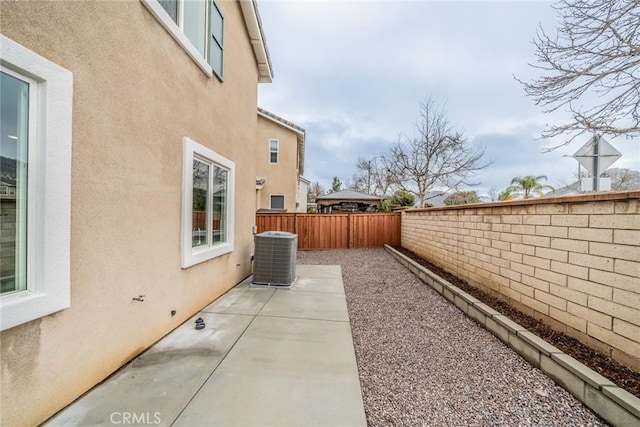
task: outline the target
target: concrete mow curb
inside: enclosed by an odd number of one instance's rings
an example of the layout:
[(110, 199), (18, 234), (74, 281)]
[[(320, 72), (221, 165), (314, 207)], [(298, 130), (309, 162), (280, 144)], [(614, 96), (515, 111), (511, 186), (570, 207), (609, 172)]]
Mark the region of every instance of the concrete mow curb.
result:
[(508, 318), (386, 244), (385, 249), (421, 280), (458, 307), (463, 312), (487, 329), (531, 364), (539, 369), (572, 394), (603, 419), (614, 426), (640, 426), (640, 399), (610, 381)]

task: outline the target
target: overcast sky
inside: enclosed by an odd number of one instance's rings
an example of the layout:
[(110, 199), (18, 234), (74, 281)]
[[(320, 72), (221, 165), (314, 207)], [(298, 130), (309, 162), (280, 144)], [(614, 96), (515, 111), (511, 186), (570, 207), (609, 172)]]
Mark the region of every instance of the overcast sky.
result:
[[(546, 123), (561, 120), (563, 114), (546, 115), (528, 98), (514, 76), (527, 81), (537, 76), (539, 72), (529, 66), (535, 59), (532, 41), (539, 25), (551, 32), (556, 28), (556, 13), (549, 2), (479, 1), (306, 1), (259, 0), (258, 4), (275, 75), (273, 83), (259, 85), (259, 105), (306, 129), (305, 177), (330, 189), (332, 177), (337, 175), (345, 184), (354, 175), (358, 158), (370, 158), (383, 152), (401, 136), (413, 137), (421, 101), (430, 96), (440, 105), (445, 105), (450, 124), (463, 132), (472, 145), (486, 146), (486, 159), (494, 162), (473, 179), (482, 184), (475, 188), (482, 197), (492, 187), (504, 189), (513, 177), (519, 175), (548, 175), (548, 184), (556, 186), (573, 181), (578, 162), (562, 155), (572, 154), (588, 140), (587, 136), (579, 137), (570, 145), (542, 155), (544, 148), (564, 142), (562, 138), (551, 141), (536, 140)], [(640, 169), (640, 141), (617, 138), (608, 140), (624, 155), (614, 166)]]

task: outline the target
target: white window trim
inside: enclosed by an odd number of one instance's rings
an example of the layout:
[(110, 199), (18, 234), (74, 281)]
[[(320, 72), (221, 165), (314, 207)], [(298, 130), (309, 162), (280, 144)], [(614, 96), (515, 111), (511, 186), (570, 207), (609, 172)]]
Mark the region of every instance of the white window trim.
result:
[[(234, 231), (235, 179), (235, 163), (185, 136), (183, 140), (183, 189), (182, 212), (182, 257), (181, 264), (182, 268), (186, 268), (233, 251), (234, 247)], [(193, 165), (194, 155), (220, 165), (228, 170), (228, 203), (226, 213), (226, 229), (227, 242), (198, 248), (192, 248), (192, 225), (193, 187)]]
[[(206, 60), (195, 47), (184, 33), (156, 0), (140, 0), (143, 4), (167, 31), (184, 50), (205, 74), (209, 77), (213, 77), (213, 72), (212, 68)], [(177, 19), (183, 19), (180, 15)], [(181, 15), (180, 7), (178, 14)]]
[[(279, 140), (277, 139), (270, 139), (268, 143), (269, 157), (269, 163), (272, 164), (279, 164), (279, 160), (280, 156), (279, 157), (280, 152), (279, 147)], [(271, 153), (272, 155), (271, 146), (271, 142), (275, 142), (274, 141), (276, 142), (276, 149), (275, 153), (277, 154), (277, 160), (276, 162), (272, 162), (271, 159)]]
[[(286, 209), (286, 195), (282, 194), (270, 194), (269, 198), (270, 202), (270, 209)], [(272, 203), (272, 197), (274, 196), (281, 196), (283, 199), (283, 207), (281, 208), (273, 208)]]
[(73, 76), (71, 72), (57, 65), (4, 36), (0, 34), (0, 65), (37, 83), (29, 88), (36, 91), (35, 117), (37, 123), (29, 123), (35, 131), (29, 138), (29, 153), (34, 155), (29, 159), (28, 216), (27, 290), (13, 293), (0, 297), (0, 322), (2, 331), (70, 307), (70, 224)]

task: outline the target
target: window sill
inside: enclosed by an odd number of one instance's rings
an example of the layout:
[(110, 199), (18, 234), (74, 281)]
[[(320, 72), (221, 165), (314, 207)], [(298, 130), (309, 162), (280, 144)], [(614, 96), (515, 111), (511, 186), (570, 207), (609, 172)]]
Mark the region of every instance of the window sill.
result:
[[(143, 4), (174, 39), (185, 51), (204, 73), (210, 78), (214, 75), (212, 68), (196, 49), (186, 36), (169, 16), (162, 7), (156, 0), (140, 0)], [(221, 78), (216, 75), (221, 81)]]
[(42, 292), (26, 291), (18, 292), (8, 295), (2, 297), (2, 320), (1, 330), (8, 329), (30, 321), (38, 319), (70, 307), (70, 292), (64, 285), (65, 289), (60, 289), (56, 292), (52, 292), (46, 293)]
[(191, 254), (184, 259), (182, 267), (184, 269), (198, 264), (220, 256), (224, 255), (233, 251), (233, 243), (225, 243), (223, 244), (216, 245), (205, 248), (200, 249), (196, 248), (192, 249)]

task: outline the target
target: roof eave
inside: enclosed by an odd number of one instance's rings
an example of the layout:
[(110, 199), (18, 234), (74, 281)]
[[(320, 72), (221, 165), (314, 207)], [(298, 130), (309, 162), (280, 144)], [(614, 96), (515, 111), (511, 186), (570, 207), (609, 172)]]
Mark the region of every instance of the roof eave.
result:
[(298, 154), (299, 171), (299, 175), (303, 175), (304, 173), (305, 150), (305, 133), (301, 134), (303, 135), (298, 134), (297, 142)]
[(240, 4), (243, 15), (254, 53), (257, 63), (259, 76), (258, 83), (268, 83), (272, 82), (273, 76), (273, 71), (264, 33), (257, 6), (255, 0), (240, 0)]
[(301, 136), (304, 140), (305, 134), (305, 130), (302, 128), (275, 114), (271, 112), (260, 107), (258, 107), (257, 110), (258, 115), (259, 115), (292, 131), (296, 133), (300, 139)]

